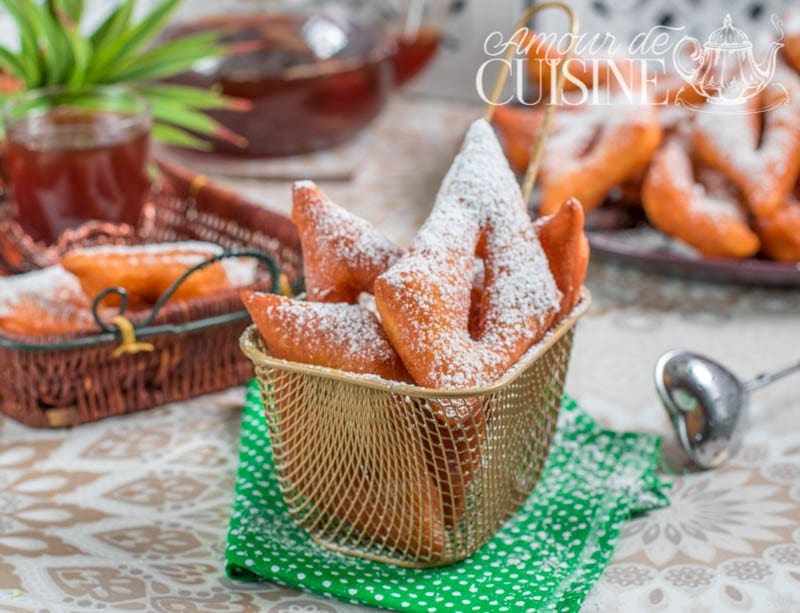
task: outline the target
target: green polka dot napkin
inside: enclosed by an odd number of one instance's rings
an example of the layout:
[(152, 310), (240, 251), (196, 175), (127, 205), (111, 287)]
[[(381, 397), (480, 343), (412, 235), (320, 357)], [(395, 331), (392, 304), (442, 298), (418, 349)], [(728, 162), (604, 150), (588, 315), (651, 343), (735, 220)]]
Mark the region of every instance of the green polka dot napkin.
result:
[(243, 415), (240, 460), (226, 554), (228, 575), (232, 578), (251, 581), (263, 579), (348, 601), (401, 611), (439, 612), (552, 610), (562, 612), (576, 611), (609, 561), (623, 521), (632, 514), (668, 504), (663, 483), (655, 476), (660, 440), (655, 436), (602, 430), (568, 398), (563, 402), (558, 427), (542, 478), (527, 502), (483, 548), (461, 563), (442, 568), (423, 570), (407, 569), (336, 554), (317, 545), (293, 523), (283, 503), (275, 475), (262, 404), (257, 388), (252, 383), (247, 389), (247, 401)]

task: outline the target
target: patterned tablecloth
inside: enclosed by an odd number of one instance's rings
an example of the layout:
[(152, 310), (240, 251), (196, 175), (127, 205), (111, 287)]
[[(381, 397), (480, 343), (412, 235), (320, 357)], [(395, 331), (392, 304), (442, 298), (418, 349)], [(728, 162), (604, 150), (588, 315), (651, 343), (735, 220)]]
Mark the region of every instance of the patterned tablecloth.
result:
[[(680, 453), (652, 386), (652, 367), (659, 353), (679, 345), (713, 355), (744, 376), (789, 362), (800, 354), (800, 293), (707, 285), (651, 276), (594, 261), (588, 278), (595, 305), (579, 327), (567, 388), (604, 426), (664, 434), (665, 464), (676, 471), (670, 507), (628, 522), (612, 563), (585, 604), (586, 611), (708, 611), (725, 610), (800, 611), (800, 398), (796, 377), (766, 389), (753, 398), (750, 429), (744, 451), (725, 468), (711, 473), (685, 473)], [(347, 612), (361, 609), (268, 584), (236, 584), (223, 577), (223, 548), (235, 472), (242, 391), (237, 389), (123, 418), (118, 418), (68, 431), (36, 431), (0, 418), (0, 611), (192, 611)], [(479, 111), (432, 102), (397, 99), (376, 127), (371, 151), (353, 182), (322, 184), (341, 203), (378, 224), (396, 241), (406, 244), (430, 207), (431, 199), (468, 122)], [(246, 180), (234, 184), (256, 200), (285, 211), (289, 205), (289, 184)]]

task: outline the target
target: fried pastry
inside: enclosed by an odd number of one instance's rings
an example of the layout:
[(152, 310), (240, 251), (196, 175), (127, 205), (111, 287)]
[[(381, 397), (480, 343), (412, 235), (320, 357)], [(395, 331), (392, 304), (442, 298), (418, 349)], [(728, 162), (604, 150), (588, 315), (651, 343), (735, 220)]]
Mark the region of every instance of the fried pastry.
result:
[[(210, 257), (221, 254), (223, 249), (216, 244), (188, 241), (177, 243), (152, 244), (139, 246), (105, 246), (77, 249), (66, 254), (61, 262), (63, 267), (78, 277), (85, 293), (92, 299), (102, 291), (112, 287), (122, 287), (128, 292), (130, 309), (152, 306), (171, 285), (191, 267)], [(182, 283), (172, 296), (171, 301), (187, 300), (249, 285), (255, 280), (256, 264), (252, 259), (231, 260), (227, 259), (212, 264), (195, 272)], [(109, 297), (108, 305), (114, 304), (117, 297)]]
[(532, 150), (542, 131), (544, 119), (544, 109), (540, 107), (532, 108), (502, 105), (495, 108), (492, 118), (492, 124), (498, 132), (504, 151), (509, 163), (515, 172), (522, 174), (526, 171), (529, 165)]
[[(517, 184), (489, 125), (481, 119), (471, 126), (461, 150), (444, 181), (431, 214), (420, 230), (410, 250), (375, 281), (375, 300), (387, 334), (418, 384), (438, 389), (463, 389), (489, 382), (507, 370), (545, 331), (557, 313), (560, 296), (547, 265), (547, 261), (526, 213)], [(475, 253), (484, 259), (485, 271), (484, 309), (479, 342), (470, 338), (467, 328)]]
[(89, 301), (83, 293), (77, 278), (57, 265), (28, 273), (0, 278), (0, 332), (26, 336), (62, 335), (89, 330), (97, 326), (91, 314)]
[[(432, 211), (410, 248), (391, 268), (377, 278), (374, 285), (376, 303), (385, 331), (416, 383), (436, 389), (464, 389), (488, 383), (507, 371), (547, 330), (559, 310), (560, 296), (527, 213), (514, 177), (490, 126), (483, 119), (471, 125), (462, 149), (445, 178)], [(441, 445), (429, 451), (428, 463), (442, 495), (445, 524), (453, 525), (463, 512), (467, 490), (480, 461), (480, 450), (485, 431), (484, 407), (474, 402), (464, 401), (448, 403), (431, 403), (421, 426), (433, 440), (441, 440)], [(480, 320), (473, 326), (469, 324), (475, 255), (484, 260), (484, 287), (481, 294)]]
[(571, 198), (552, 215), (538, 219), (534, 224), (534, 228), (547, 258), (549, 266), (557, 287), (562, 295), (557, 321), (571, 312), (580, 299), (581, 291), (588, 266), (590, 250), (588, 240), (584, 232), (584, 213), (580, 203)]
[(360, 374), (371, 374), (390, 380), (411, 382), (410, 376), (388, 339), (376, 317), (363, 306), (343, 303), (318, 303), (299, 301), (272, 294), (244, 290), (242, 300), (258, 328), (270, 354), (276, 358), (337, 369)]
[(662, 141), (663, 129), (653, 106), (647, 105), (621, 107), (616, 104), (609, 107), (588, 108), (572, 113), (561, 129), (549, 137), (541, 170), (541, 192), (540, 215), (551, 215), (569, 198), (576, 198), (587, 212), (601, 205), (611, 190), (640, 173), (647, 165)]
[(800, 262), (800, 200), (792, 195), (771, 217), (756, 218), (754, 224), (755, 230), (761, 240), (762, 250), (768, 257), (774, 260), (784, 262)]
[(768, 87), (763, 94), (762, 107), (770, 109), (764, 113), (763, 126), (760, 134), (752, 129), (754, 114), (698, 113), (693, 133), (693, 154), (703, 163), (722, 172), (742, 191), (750, 211), (757, 217), (768, 217), (775, 213), (787, 200), (800, 174), (800, 77), (783, 67), (774, 80), (787, 88), (788, 101), (780, 88)]
[(401, 250), (370, 224), (333, 203), (312, 181), (302, 181), (294, 184), (292, 218), (298, 228), (303, 251), (306, 292), (309, 300), (319, 302), (339, 302), (356, 303), (360, 292), (371, 292), (374, 279), (401, 256)]
[(693, 247), (705, 256), (725, 258), (741, 258), (753, 256), (759, 251), (760, 241), (748, 225), (747, 216), (737, 202), (735, 194), (727, 190), (723, 180), (720, 184), (718, 175), (716, 186), (709, 178), (703, 183), (696, 179), (689, 154), (680, 139), (675, 138), (668, 141), (663, 148), (656, 153), (646, 176), (642, 193), (643, 206), (649, 220), (655, 227)]

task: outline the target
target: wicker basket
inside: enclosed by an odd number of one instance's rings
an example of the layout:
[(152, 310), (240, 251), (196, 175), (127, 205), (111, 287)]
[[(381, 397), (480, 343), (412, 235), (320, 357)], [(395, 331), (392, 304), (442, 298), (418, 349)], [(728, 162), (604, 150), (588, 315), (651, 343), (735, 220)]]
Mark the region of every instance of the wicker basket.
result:
[[(103, 342), (91, 341), (80, 347), (59, 348), (76, 337), (0, 338), (0, 412), (33, 427), (64, 427), (140, 410), (242, 384), (253, 374), (250, 366), (238, 348), (238, 339), (248, 322), (236, 290), (186, 302), (167, 303), (151, 325), (165, 332), (146, 338), (156, 350), (117, 357), (112, 355), (119, 344), (119, 335), (105, 333)], [(291, 283), (302, 275), (302, 261), (297, 230), (288, 218), (245, 201), (230, 192), (208, 183), (201, 177), (175, 167), (164, 165), (165, 184), (156, 194), (136, 238), (148, 242), (199, 240), (216, 243), (227, 249), (248, 248), (264, 252), (274, 258)], [(28, 254), (22, 252), (30, 246), (12, 243), (9, 235), (1, 251), (18, 265)], [(215, 321), (225, 322), (188, 332), (178, 332), (198, 321)], [(272, 285), (271, 274), (262, 272), (255, 286), (264, 290)], [(241, 318), (230, 322), (230, 314), (241, 313)]]
[(240, 339), (243, 351), (253, 362), (264, 401), (278, 479), (291, 517), (316, 541), (327, 548), (351, 555), (411, 567), (439, 566), (464, 559), (484, 544), (529, 495), (541, 474), (556, 423), (576, 322), (588, 309), (590, 298), (586, 292), (576, 309), (499, 381), (483, 387), (462, 391), (432, 390), (269, 357), (257, 330), (251, 326)]

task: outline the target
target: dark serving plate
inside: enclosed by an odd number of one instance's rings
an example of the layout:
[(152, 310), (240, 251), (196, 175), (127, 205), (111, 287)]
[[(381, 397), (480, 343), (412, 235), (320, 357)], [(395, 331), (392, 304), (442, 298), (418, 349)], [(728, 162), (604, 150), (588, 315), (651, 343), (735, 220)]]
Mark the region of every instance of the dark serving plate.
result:
[(663, 234), (648, 224), (639, 207), (603, 206), (587, 215), (587, 235), (592, 248), (592, 257), (638, 267), (645, 271), (707, 281), (778, 287), (800, 287), (800, 264), (779, 263), (764, 259), (729, 260), (703, 257), (690, 248)]

